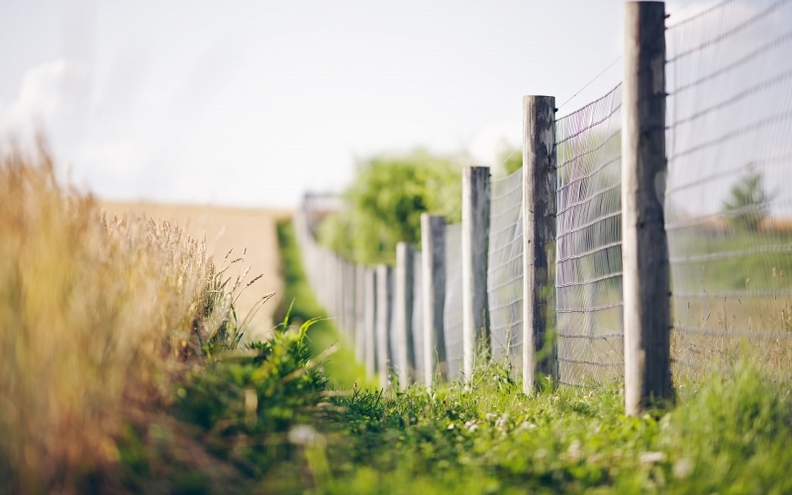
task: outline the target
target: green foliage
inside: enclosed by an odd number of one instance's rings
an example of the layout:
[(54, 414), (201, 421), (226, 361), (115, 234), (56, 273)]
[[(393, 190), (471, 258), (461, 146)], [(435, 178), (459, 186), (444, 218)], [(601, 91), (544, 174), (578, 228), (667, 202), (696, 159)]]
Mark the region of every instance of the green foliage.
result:
[(328, 319), (325, 311), (318, 303), (306, 278), (295, 236), (293, 225), (289, 220), (277, 223), (277, 234), (281, 257), (281, 273), (285, 282), (284, 292), (274, 316), (276, 321), (284, 321), (289, 314), (289, 320), (300, 324), (315, 318), (320, 318), (313, 323), (308, 332), (308, 342), (313, 356), (318, 356), (332, 346), (337, 350), (327, 360), (324, 366), (332, 385), (341, 388), (350, 388), (355, 384), (361, 386), (366, 383), (364, 367), (359, 363), (356, 364), (353, 347), (341, 337), (332, 320)]
[(762, 221), (768, 215), (768, 203), (770, 198), (764, 188), (762, 173), (757, 171), (751, 171), (731, 187), (728, 199), (723, 202), (723, 211), (728, 215), (731, 225), (739, 231), (757, 232)]
[(396, 242), (418, 243), (420, 239), (420, 214), (426, 212), (446, 215), (449, 223), (457, 222), (461, 217), (461, 157), (448, 157), (434, 156), (423, 150), (417, 150), (405, 155), (380, 155), (360, 163), (354, 180), (344, 194), (349, 210), (325, 220), (319, 231), (319, 241), (350, 259), (359, 263), (372, 264), (383, 262), (393, 263)]
[(250, 345), (246, 352), (230, 353), (198, 372), (190, 375), (176, 394), (177, 417), (189, 424), (195, 425), (206, 431), (204, 440), (210, 447), (210, 452), (221, 458), (234, 460), (254, 476), (260, 476), (275, 462), (290, 455), (290, 445), (283, 440), (262, 442), (262, 437), (270, 436), (276, 439), (289, 431), (291, 424), (308, 421), (310, 409), (320, 402), (326, 383), (325, 376), (311, 360), (311, 353), (305, 334), (312, 322), (308, 321), (298, 330), (277, 331), (271, 340)]
[(521, 168), (523, 164), (522, 150), (519, 148), (513, 148), (506, 146), (499, 154), (498, 161), (501, 165), (502, 170), (498, 171), (503, 173), (505, 175), (509, 175)]
[[(125, 491), (148, 493), (246, 493), (262, 479), (281, 479), (285, 475), (287, 484), (300, 486), (298, 473), (303, 463), (302, 453), (288, 437), (294, 427), (312, 420), (323, 401), (327, 380), (321, 369), (322, 362), (312, 358), (306, 334), (313, 321), (303, 324), (298, 330), (285, 322), (269, 341), (250, 344), (245, 350), (229, 351), (215, 355), (212, 362), (187, 374), (175, 390), (172, 404), (160, 415), (126, 425), (119, 441), (120, 479)], [(276, 464), (279, 468), (274, 474), (271, 468)]]
[(684, 388), (682, 403), (675, 411), (653, 411), (635, 419), (622, 416), (623, 395), (615, 388), (592, 390), (566, 387), (555, 389), (551, 387), (529, 398), (505, 374), (505, 366), (492, 366), (478, 374), (472, 390), (455, 384), (438, 387), (432, 394), (419, 387), (396, 393), (359, 392), (335, 399), (341, 411), (329, 417), (330, 432), (342, 427), (348, 437), (336, 445), (328, 443), (328, 454), (336, 481), (324, 487), (328, 493), (460, 493), (788, 493), (792, 486), (788, 473), (792, 465), (792, 430), (790, 426), (790, 393), (786, 386), (772, 382), (754, 369), (742, 368), (732, 377), (711, 380), (699, 389)]

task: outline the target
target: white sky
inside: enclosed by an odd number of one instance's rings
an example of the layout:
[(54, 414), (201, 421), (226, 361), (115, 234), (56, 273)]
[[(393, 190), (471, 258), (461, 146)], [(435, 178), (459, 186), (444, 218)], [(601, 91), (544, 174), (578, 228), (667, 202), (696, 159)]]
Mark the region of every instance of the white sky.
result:
[[(44, 129), (61, 164), (68, 167), (73, 181), (104, 198), (255, 206), (292, 207), (306, 190), (340, 190), (353, 174), (355, 160), (385, 151), (406, 151), (420, 145), (441, 153), (468, 150), (479, 164), (492, 165), (505, 140), (519, 145), (523, 94), (553, 94), (561, 105), (622, 53), (622, 0), (339, 1), (285, 1), (0, 0), (0, 134), (26, 140), (36, 126)], [(599, 96), (620, 82), (620, 61), (559, 111), (566, 114)], [(676, 3), (670, 2), (666, 9), (673, 14)]]

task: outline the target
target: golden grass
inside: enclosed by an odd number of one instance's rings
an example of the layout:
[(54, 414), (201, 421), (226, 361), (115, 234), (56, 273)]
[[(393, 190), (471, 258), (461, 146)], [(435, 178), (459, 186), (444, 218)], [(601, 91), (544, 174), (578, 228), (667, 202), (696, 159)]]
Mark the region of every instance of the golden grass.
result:
[[(31, 157), (15, 152), (0, 157), (0, 348), (0, 485), (0, 492), (31, 493), (77, 493), (85, 477), (117, 462), (119, 454), (114, 439), (130, 411), (168, 398), (170, 383), (200, 351), (197, 333), (212, 333), (203, 319), (203, 297), (212, 268), (203, 243), (188, 237), (177, 227), (140, 218), (104, 219), (94, 198), (58, 185), (46, 152)], [(206, 321), (220, 321), (225, 315), (216, 315)]]
[[(231, 259), (244, 255), (244, 260), (228, 270), (230, 276), (249, 269), (245, 282), (261, 275), (261, 279), (248, 289), (240, 293), (235, 307), (242, 319), (256, 308), (257, 312), (246, 334), (247, 339), (264, 339), (273, 325), (272, 316), (283, 288), (275, 223), (282, 219), (290, 218), (291, 212), (287, 210), (252, 208), (241, 208), (201, 205), (136, 202), (113, 202), (101, 201), (101, 207), (111, 215), (132, 215), (158, 219), (180, 227), (188, 235), (197, 239), (206, 239), (207, 257), (214, 260), (216, 265), (222, 265), (224, 256), (231, 250)], [(261, 296), (275, 291), (275, 298), (263, 306), (259, 304)]]

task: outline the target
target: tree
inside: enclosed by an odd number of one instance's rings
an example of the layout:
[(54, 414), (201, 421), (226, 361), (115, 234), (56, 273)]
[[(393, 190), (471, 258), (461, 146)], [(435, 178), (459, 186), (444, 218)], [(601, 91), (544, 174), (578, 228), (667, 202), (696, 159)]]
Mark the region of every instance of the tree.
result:
[(420, 214), (426, 212), (446, 215), (449, 223), (458, 222), (461, 217), (461, 166), (465, 160), (465, 156), (435, 156), (420, 148), (409, 153), (398, 155), (379, 155), (359, 163), (353, 182), (343, 194), (347, 204), (346, 210), (325, 220), (319, 230), (319, 241), (355, 262), (369, 264), (394, 261), (396, 242), (420, 243)]
[(504, 175), (509, 175), (521, 168), (523, 164), (522, 159), (523, 161), (522, 149), (518, 147), (516, 148), (505, 146), (498, 155), (498, 160)]
[(770, 198), (764, 188), (762, 172), (750, 171), (731, 188), (728, 198), (723, 202), (723, 210), (727, 215), (732, 226), (739, 231), (757, 232), (762, 221), (767, 217), (769, 211), (768, 205)]

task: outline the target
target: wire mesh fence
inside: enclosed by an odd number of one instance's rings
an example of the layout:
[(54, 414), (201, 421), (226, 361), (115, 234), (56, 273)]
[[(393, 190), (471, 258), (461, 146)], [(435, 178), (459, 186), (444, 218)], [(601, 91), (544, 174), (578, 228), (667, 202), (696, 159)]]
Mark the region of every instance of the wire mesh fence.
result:
[(488, 294), (490, 315), (489, 319), (492, 351), (494, 359), (502, 359), (508, 357), (514, 369), (519, 370), (522, 365), (522, 349), (523, 253), (523, 169), (520, 168), (508, 176), (491, 180), (490, 230), (488, 252)]
[(792, 189), (790, 185), (792, 158), (792, 1), (755, 0), (723, 2), (699, 14), (670, 26), (667, 32), (668, 60), (667, 64), (668, 174), (665, 205), (673, 297), (672, 361), (675, 378), (697, 378), (709, 371), (730, 369), (737, 359), (748, 357), (775, 373), (790, 374), (792, 359), (792, 318)]
[(557, 182), (556, 281), (557, 355), (559, 382), (579, 385), (611, 381), (623, 374), (623, 342), (621, 264), (621, 159), (621, 84), (605, 96), (556, 122)]
[(444, 334), (449, 378), (453, 380), (459, 379), (463, 354), (463, 335), (462, 330), (463, 320), (462, 297), (462, 227), (460, 223), (446, 226), (446, 296), (444, 310)]
[[(725, 0), (666, 29), (666, 135), (667, 175), (655, 178), (655, 191), (662, 197), (671, 276), (672, 307), (671, 354), (674, 379), (697, 378), (707, 372), (728, 370), (746, 356), (776, 374), (792, 375), (792, 231), (792, 131), (792, 0)], [(624, 313), (622, 271), (622, 88), (620, 84), (603, 97), (555, 121), (556, 235), (548, 239), (528, 240), (522, 227), (525, 213), (523, 169), (491, 181), (489, 238), (479, 247), (488, 251), (487, 295), (490, 342), (495, 360), (508, 357), (516, 370), (532, 351), (523, 345), (524, 248), (531, 241), (555, 250), (555, 344), (558, 381), (572, 385), (593, 385), (624, 379)], [(312, 236), (315, 220), (307, 213), (302, 214), (300, 237), (309, 278), (321, 303), (337, 318), (348, 338), (363, 338), (357, 354), (368, 355), (375, 339), (365, 340), (369, 315), (358, 308), (366, 293), (350, 299), (342, 293), (358, 289), (357, 269), (317, 244)], [(461, 224), (445, 226), (445, 290), (443, 335), (450, 380), (459, 379), (463, 352)], [(424, 340), (420, 252), (415, 254), (411, 341), (416, 357), (415, 376), (422, 376)]]

